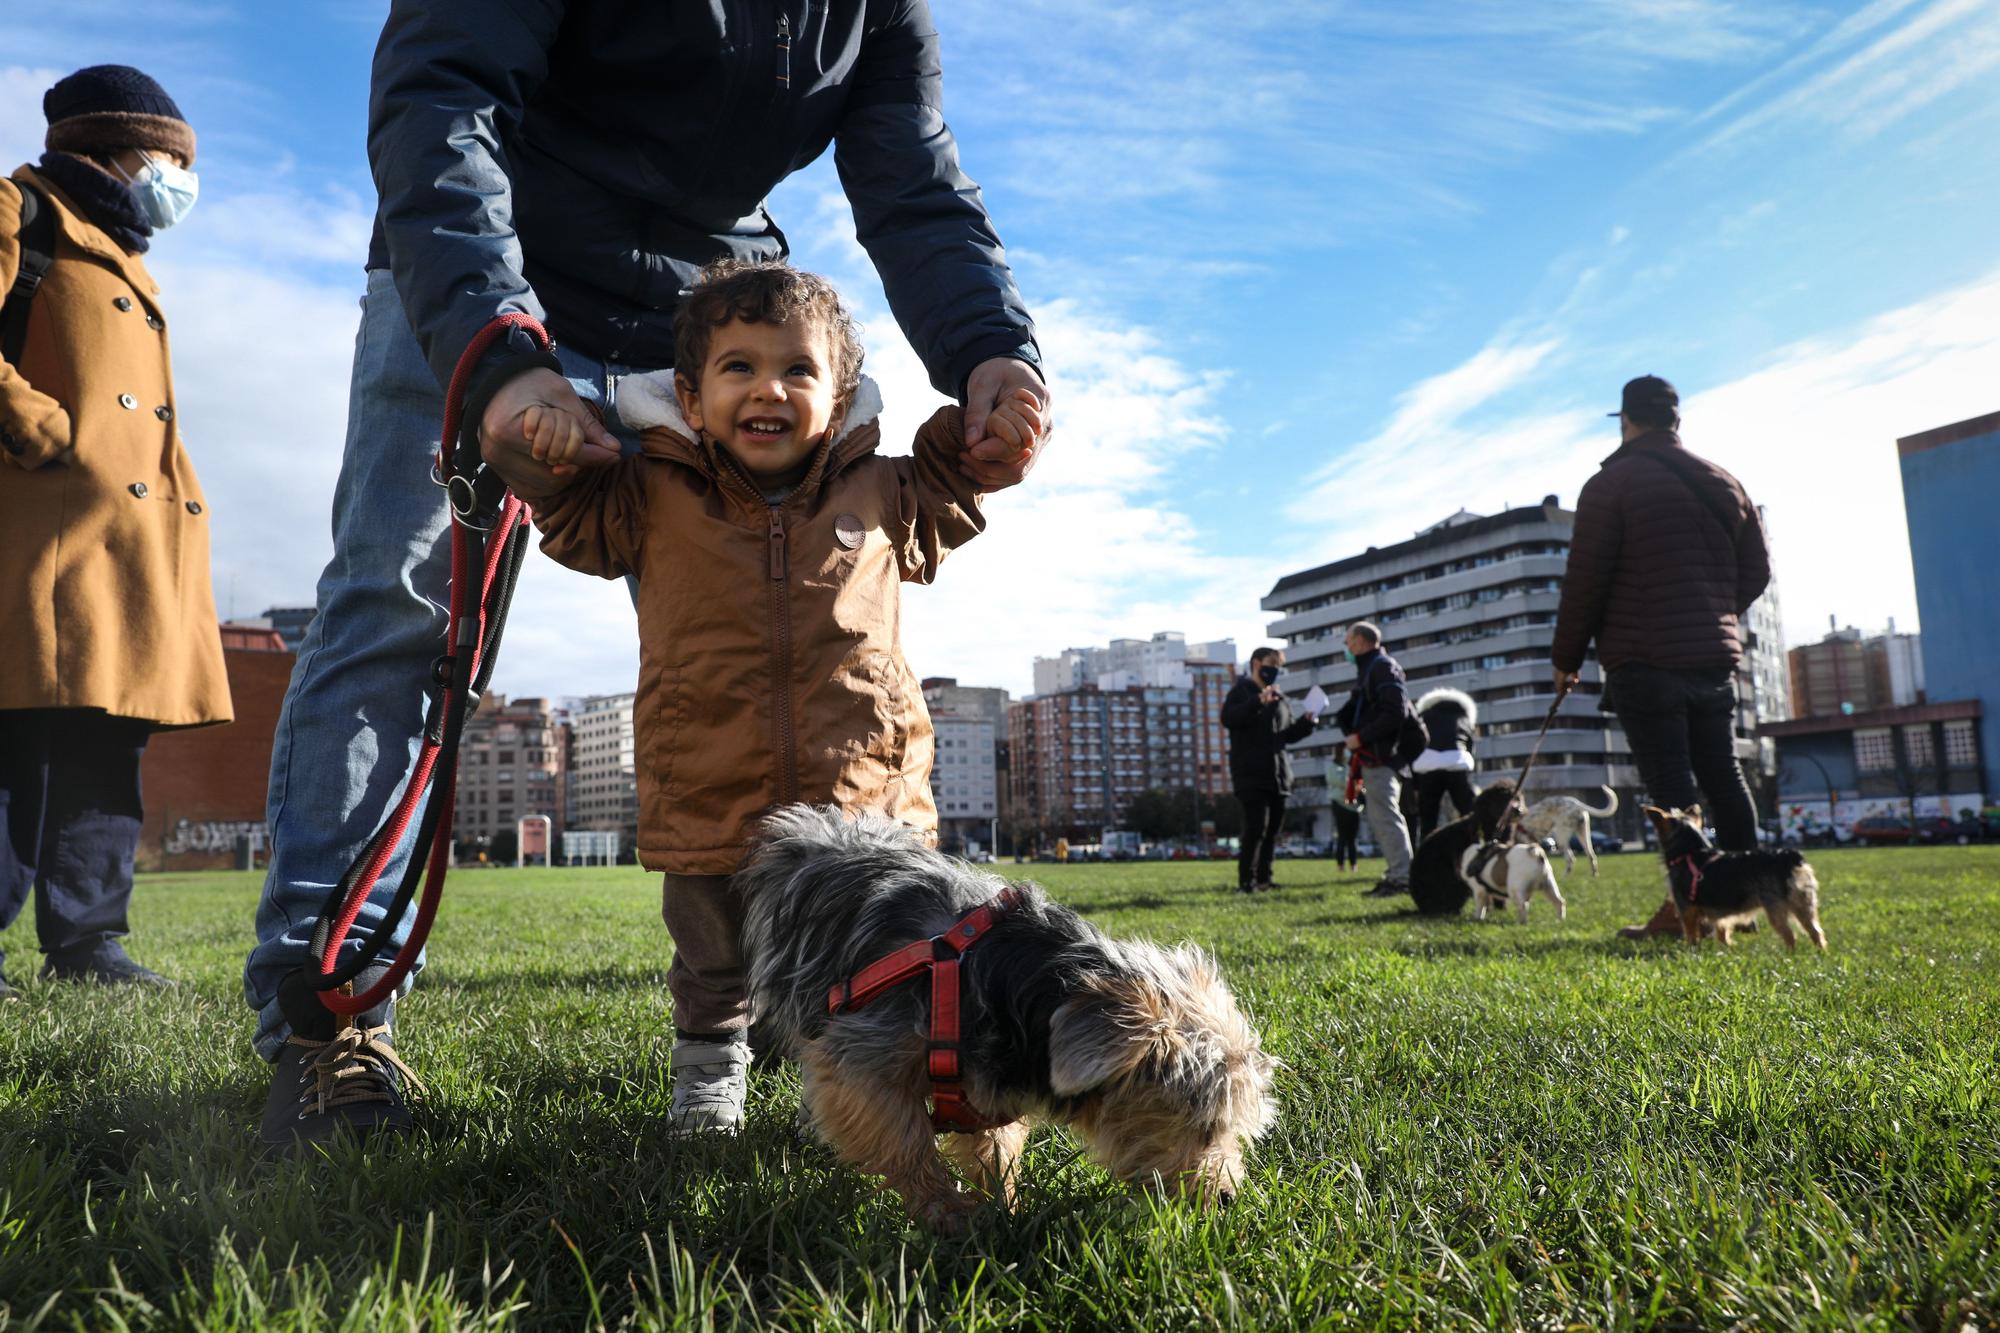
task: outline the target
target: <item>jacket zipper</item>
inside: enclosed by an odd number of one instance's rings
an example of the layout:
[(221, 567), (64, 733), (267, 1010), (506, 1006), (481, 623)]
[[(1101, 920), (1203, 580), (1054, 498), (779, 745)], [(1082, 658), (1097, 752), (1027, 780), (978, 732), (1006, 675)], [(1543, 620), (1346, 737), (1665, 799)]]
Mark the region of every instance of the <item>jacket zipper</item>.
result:
[(797, 800), (798, 785), (795, 731), (790, 689), (792, 677), (792, 649), (789, 607), (786, 533), (780, 507), (774, 503), (768, 508), (770, 575), (773, 582), (772, 597), (773, 636), (776, 660), (776, 705), (780, 744), (780, 803), (790, 804)]
[(775, 81), (779, 90), (789, 90), (791, 78), (791, 59), (792, 31), (788, 14), (780, 12), (775, 37)]

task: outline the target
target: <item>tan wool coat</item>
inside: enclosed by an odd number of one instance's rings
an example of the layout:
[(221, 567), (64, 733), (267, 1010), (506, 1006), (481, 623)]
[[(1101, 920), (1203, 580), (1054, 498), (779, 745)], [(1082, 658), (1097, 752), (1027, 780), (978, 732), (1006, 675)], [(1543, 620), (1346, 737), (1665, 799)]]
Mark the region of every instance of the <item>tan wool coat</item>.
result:
[[(54, 259), (32, 304), (19, 366), (0, 361), (0, 709), (80, 707), (178, 728), (230, 721), (231, 705), (210, 581), (209, 509), (179, 435), (165, 322), (157, 286), (141, 262), (80, 214), (61, 191), (24, 166), (14, 174), (37, 185), (56, 218)], [(0, 295), (10, 291), (19, 267), (21, 194), (11, 181), (0, 184)]]
[(637, 572), (641, 667), (635, 703), (640, 861), (649, 868), (684, 874), (727, 874), (736, 871), (763, 815), (799, 800), (872, 811), (934, 833), (937, 814), (928, 788), (935, 741), (920, 686), (900, 650), (900, 584), (932, 581), (944, 556), (984, 528), (974, 483), (957, 470), (963, 439), (960, 410), (942, 409), (920, 429), (912, 457), (878, 457), (879, 430), (867, 405), (856, 403), (857, 425), (821, 449), (797, 490), (773, 505), (715, 445), (666, 426), (644, 431), (644, 452), (579, 480), (536, 513), (545, 552), (571, 568), (609, 578)]

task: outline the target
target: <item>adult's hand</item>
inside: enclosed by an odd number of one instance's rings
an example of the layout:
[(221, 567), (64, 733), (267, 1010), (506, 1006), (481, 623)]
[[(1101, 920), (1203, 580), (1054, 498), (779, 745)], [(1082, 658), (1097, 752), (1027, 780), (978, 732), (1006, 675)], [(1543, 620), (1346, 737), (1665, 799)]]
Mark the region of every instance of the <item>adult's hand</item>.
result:
[(1345, 747), (1351, 752), (1358, 752), (1362, 747), (1363, 742), (1357, 734), (1349, 733), (1344, 740)]
[(1553, 684), (1554, 692), (1559, 696), (1566, 694), (1576, 686), (1580, 678), (1580, 672), (1568, 672), (1556, 667), (1553, 674)]
[(617, 461), (621, 451), (617, 442), (594, 413), (585, 406), (567, 379), (546, 368), (534, 367), (508, 380), (490, 399), (480, 423), (481, 448), (488, 460), (531, 458), (548, 466), (554, 476), (567, 476), (579, 466), (598, 466)]
[[(961, 462), (961, 470), (986, 490), (1002, 489), (1022, 482), (1047, 443), (1053, 428), (1048, 387), (1032, 366), (1016, 357), (991, 358), (977, 366), (968, 378), (965, 418), (966, 453)], [(1041, 427), (1037, 435), (1025, 448), (988, 430), (988, 419), (998, 405), (1020, 390), (1026, 390), (1038, 405)]]

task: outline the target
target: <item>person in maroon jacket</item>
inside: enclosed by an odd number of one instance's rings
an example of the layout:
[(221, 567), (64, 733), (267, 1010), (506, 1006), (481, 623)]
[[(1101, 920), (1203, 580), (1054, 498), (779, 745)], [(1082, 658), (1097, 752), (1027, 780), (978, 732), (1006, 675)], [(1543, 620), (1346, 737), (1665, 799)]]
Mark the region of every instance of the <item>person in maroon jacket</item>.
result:
[[(1718, 845), (1731, 851), (1756, 848), (1755, 806), (1735, 756), (1736, 672), (1744, 647), (1740, 618), (1770, 582), (1766, 536), (1756, 508), (1733, 475), (1682, 447), (1678, 393), (1665, 379), (1646, 375), (1625, 384), (1620, 417), (1623, 442), (1581, 490), (1551, 652), (1557, 690), (1576, 684), (1589, 644), (1595, 640), (1609, 702), (1627, 735), (1643, 785), (1654, 803), (1675, 809), (1700, 803), (1715, 823)], [(1623, 932), (1635, 937), (1679, 928), (1671, 897), (1649, 923)]]

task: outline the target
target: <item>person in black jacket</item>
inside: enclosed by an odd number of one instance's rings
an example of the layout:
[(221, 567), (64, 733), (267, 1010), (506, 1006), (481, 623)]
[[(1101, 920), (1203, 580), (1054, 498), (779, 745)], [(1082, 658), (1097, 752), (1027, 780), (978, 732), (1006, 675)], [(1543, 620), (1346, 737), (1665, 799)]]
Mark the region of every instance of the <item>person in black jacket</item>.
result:
[[(244, 981), (260, 1055), (277, 1063), (262, 1132), (273, 1144), (409, 1126), (387, 1004), (337, 1034), (325, 1009), (297, 985), (327, 886), (338, 882), (396, 794), (418, 747), (432, 662), (444, 650), (449, 524), (429, 467), (440, 436), (444, 391), (471, 339), (497, 317), (518, 311), (542, 320), (558, 347), (545, 353), (517, 329), (467, 370), (461, 448), (527, 447), (526, 423), (556, 414), (585, 436), (595, 459), (639, 448), (617, 415), (620, 382), (672, 366), (676, 307), (702, 267), (719, 258), (782, 259), (788, 244), (764, 202), (778, 182), (830, 149), (862, 243), (875, 265), (892, 311), (937, 389), (965, 405), (964, 470), (988, 490), (1019, 482), (1035, 456), (988, 433), (991, 408), (1023, 389), (1047, 412), (1036, 334), (976, 185), (964, 173), (942, 111), (939, 45), (926, 0), (781, 0), (751, 5), (572, 0), (499, 5), (468, 0), (392, 0), (373, 60), (367, 149), (379, 199), (351, 384), (345, 456), (334, 500), (334, 547), (275, 735), (267, 810), (274, 848)], [(407, 844), (386, 863), (353, 942), (379, 926), (403, 873)]]
[(1427, 733), (1427, 747), (1411, 765), (1419, 798), (1419, 842), (1428, 837), (1440, 821), (1443, 801), (1448, 794), (1458, 817), (1471, 813), (1475, 792), (1469, 776), (1475, 769), (1474, 749), (1477, 733), (1477, 707), (1475, 701), (1461, 691), (1441, 687), (1425, 693), (1416, 703), (1416, 712)]
[(1249, 893), (1273, 888), (1272, 861), (1292, 784), (1292, 766), (1286, 747), (1308, 736), (1317, 726), (1314, 714), (1295, 715), (1291, 702), (1275, 686), (1285, 664), (1282, 649), (1266, 646), (1252, 653), (1247, 674), (1239, 677), (1224, 701), (1220, 716), (1229, 736), (1229, 762), (1232, 785), (1243, 811), (1238, 870), (1238, 892)]
[(1348, 753), (1360, 755), (1366, 816), (1386, 862), (1385, 875), (1365, 896), (1388, 897), (1408, 892), (1411, 849), (1408, 827), (1400, 807), (1401, 785), (1390, 761), (1409, 707), (1402, 668), (1381, 647), (1381, 631), (1370, 622), (1356, 622), (1347, 629), (1346, 652), (1357, 668), (1357, 687), (1336, 715), (1336, 723), (1343, 729)]

